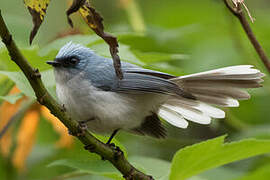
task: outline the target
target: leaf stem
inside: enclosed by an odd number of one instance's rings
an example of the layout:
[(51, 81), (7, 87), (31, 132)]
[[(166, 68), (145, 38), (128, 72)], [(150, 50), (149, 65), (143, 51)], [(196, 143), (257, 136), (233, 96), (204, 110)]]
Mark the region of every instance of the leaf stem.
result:
[(136, 0), (120, 0), (121, 7), (122, 6), (125, 10), (127, 14), (128, 18), (128, 19), (134, 31), (140, 33), (144, 33), (146, 30), (145, 23), (141, 12), (138, 3), (137, 4)]
[(223, 0), (226, 6), (234, 16), (236, 16), (239, 20), (242, 26), (250, 41), (255, 49), (261, 60), (264, 64), (269, 73), (270, 73), (270, 61), (267, 56), (265, 52), (259, 42), (256, 38), (255, 35), (252, 30), (248, 22), (242, 9), (241, 3), (238, 3), (237, 7), (232, 7), (228, 2), (228, 0)]

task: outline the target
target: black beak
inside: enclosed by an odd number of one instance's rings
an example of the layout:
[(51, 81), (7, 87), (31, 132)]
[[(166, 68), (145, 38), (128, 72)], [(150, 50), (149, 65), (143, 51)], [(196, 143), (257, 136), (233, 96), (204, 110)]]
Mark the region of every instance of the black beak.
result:
[(46, 63), (55, 67), (56, 67), (61, 65), (62, 64), (56, 61), (47, 61)]

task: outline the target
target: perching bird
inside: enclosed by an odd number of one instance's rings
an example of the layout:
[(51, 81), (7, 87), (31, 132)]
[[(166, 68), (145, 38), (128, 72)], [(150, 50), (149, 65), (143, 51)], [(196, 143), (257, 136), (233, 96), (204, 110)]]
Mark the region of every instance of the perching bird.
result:
[(235, 107), (239, 106), (238, 100), (250, 99), (250, 95), (242, 89), (261, 87), (262, 77), (265, 75), (251, 65), (243, 65), (227, 67), (190, 75), (176, 77), (168, 74), (139, 67), (130, 63), (122, 62), (123, 79), (119, 80), (115, 73), (112, 59), (102, 57), (96, 54), (91, 50), (81, 45), (70, 42), (61, 48), (54, 61), (46, 62), (54, 67), (54, 71), (56, 82), (56, 91), (60, 102), (64, 105), (71, 117), (81, 123), (86, 124), (88, 129), (93, 132), (101, 134), (113, 133), (108, 142), (109, 143), (118, 130), (122, 130), (142, 135), (148, 135), (157, 138), (164, 138), (166, 135), (166, 131), (160, 119), (160, 117), (169, 123), (180, 128), (187, 128), (189, 121), (201, 124), (209, 124), (212, 118), (224, 118), (225, 114), (223, 110), (216, 108), (216, 106), (227, 107)]

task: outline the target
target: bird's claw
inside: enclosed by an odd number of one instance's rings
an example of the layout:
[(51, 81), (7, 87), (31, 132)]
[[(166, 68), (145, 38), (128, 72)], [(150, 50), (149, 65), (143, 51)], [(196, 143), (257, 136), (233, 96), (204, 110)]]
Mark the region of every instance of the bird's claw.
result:
[(85, 135), (85, 131), (87, 130), (87, 122), (85, 121), (80, 121), (79, 124), (80, 132), (78, 132), (76, 136), (81, 136)]
[(116, 161), (123, 155), (123, 151), (117, 146), (115, 147), (114, 158), (115, 162)]
[(66, 112), (66, 108), (64, 104), (62, 104), (61, 112), (62, 110), (62, 112)]
[(87, 128), (87, 122), (86, 121), (83, 121), (79, 122), (79, 125), (82, 131), (83, 131), (87, 130), (88, 126)]
[(106, 142), (108, 143), (105, 144), (112, 148), (115, 148), (117, 146), (113, 143)]
[[(113, 157), (114, 155), (114, 160), (116, 161), (123, 155), (123, 151), (117, 146), (113, 143), (107, 144), (106, 142), (106, 145), (110, 147), (114, 152)], [(107, 160), (103, 157), (101, 157), (102, 160)]]
[(114, 159), (116, 162), (119, 158), (119, 157), (123, 155), (123, 151), (117, 146), (113, 143), (109, 143), (111, 144), (107, 144), (112, 150), (113, 148), (114, 154)]
[(82, 121), (78, 122), (79, 126), (78, 124), (79, 127), (78, 130), (79, 128), (79, 132), (74, 133), (69, 130), (68, 131), (68, 132), (70, 135), (79, 137), (80, 136), (84, 136), (85, 134), (86, 129), (87, 131), (87, 124), (86, 123), (88, 122)]

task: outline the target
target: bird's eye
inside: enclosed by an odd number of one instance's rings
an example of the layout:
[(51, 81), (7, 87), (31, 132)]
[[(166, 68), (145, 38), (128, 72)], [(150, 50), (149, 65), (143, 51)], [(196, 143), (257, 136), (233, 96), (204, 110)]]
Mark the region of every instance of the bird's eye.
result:
[(78, 59), (73, 57), (73, 58), (70, 59), (69, 62), (71, 65), (75, 65), (80, 61)]

